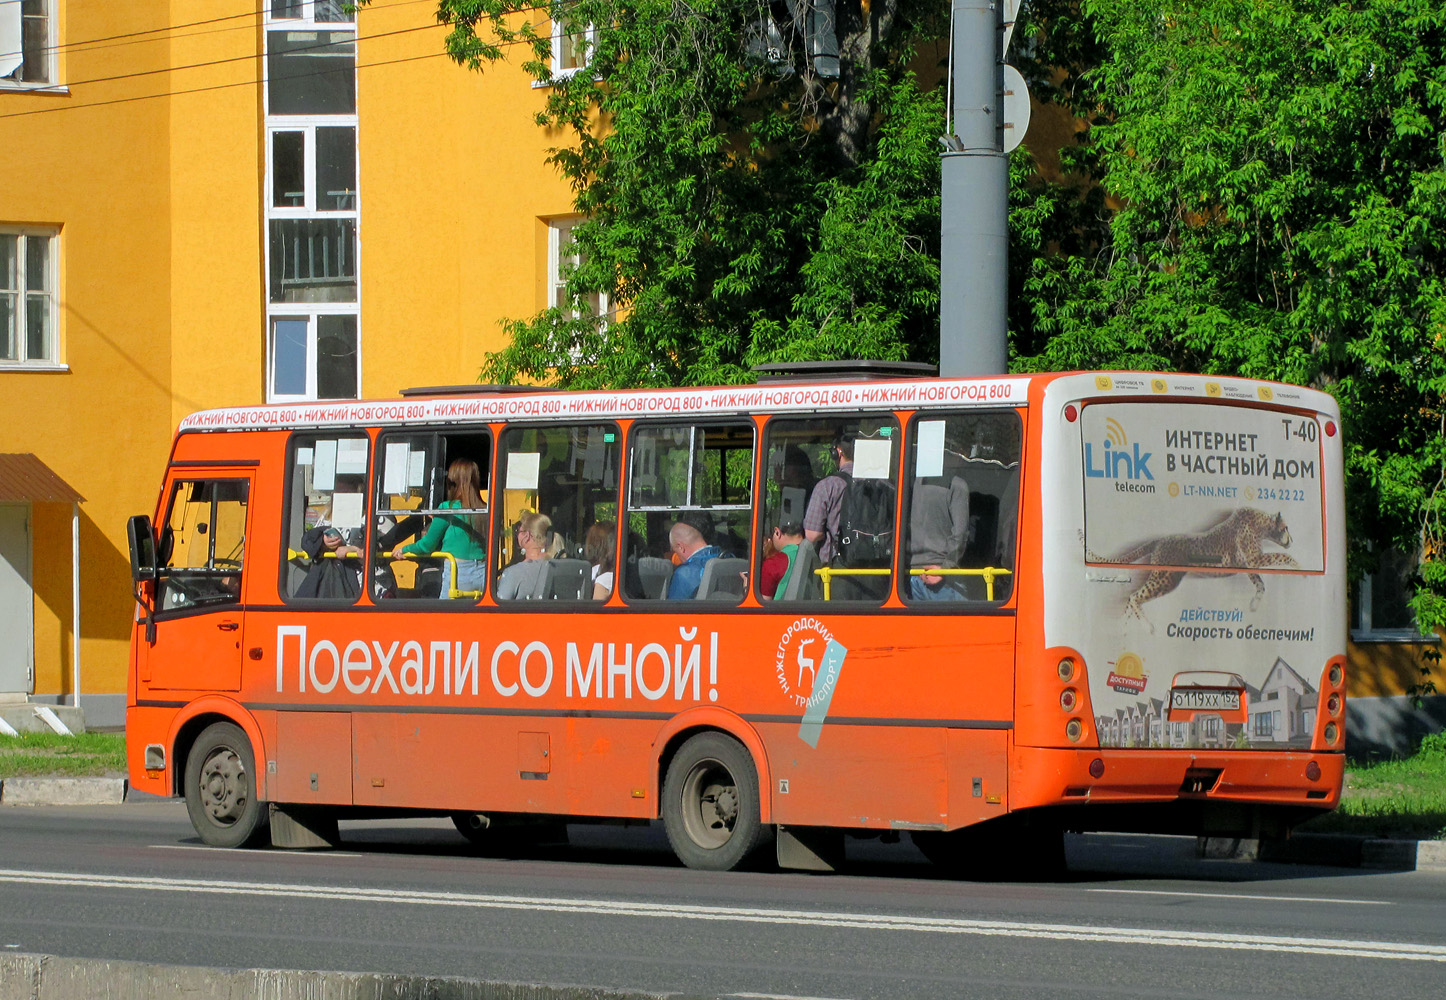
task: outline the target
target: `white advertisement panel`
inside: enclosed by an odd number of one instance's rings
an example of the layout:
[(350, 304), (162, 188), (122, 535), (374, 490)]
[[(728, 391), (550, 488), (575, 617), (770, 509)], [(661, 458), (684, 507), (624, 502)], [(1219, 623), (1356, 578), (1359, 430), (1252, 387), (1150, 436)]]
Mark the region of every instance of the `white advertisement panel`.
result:
[(1083, 523), (1075, 556), (1081, 651), (1090, 667), (1090, 695), (1102, 746), (1188, 746), (1241, 748), (1308, 744), (1314, 729), (1320, 669), (1330, 655), (1331, 630), (1318, 627), (1328, 610), (1322, 423), (1316, 416), (1250, 407), (1152, 401), (1087, 403), (1078, 414)]

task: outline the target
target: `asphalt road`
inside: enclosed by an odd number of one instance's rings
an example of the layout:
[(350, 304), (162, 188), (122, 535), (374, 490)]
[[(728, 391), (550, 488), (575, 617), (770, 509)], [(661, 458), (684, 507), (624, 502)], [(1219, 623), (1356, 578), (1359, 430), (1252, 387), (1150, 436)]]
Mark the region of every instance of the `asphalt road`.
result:
[(445, 821), (414, 820), (343, 824), (344, 847), (331, 852), (227, 851), (201, 846), (177, 802), (151, 802), (117, 807), (0, 808), (0, 948), (26, 952), (197, 965), (415, 973), (748, 997), (864, 998), (1013, 997), (1342, 997), (1441, 998), (1446, 986), (1446, 873), (1396, 873), (1198, 860), (1185, 838), (1072, 837), (1069, 879), (1052, 883), (976, 883), (940, 879), (910, 845), (860, 842), (843, 874), (699, 873), (677, 866), (659, 829), (572, 827), (571, 842), (507, 859), (480, 858)]

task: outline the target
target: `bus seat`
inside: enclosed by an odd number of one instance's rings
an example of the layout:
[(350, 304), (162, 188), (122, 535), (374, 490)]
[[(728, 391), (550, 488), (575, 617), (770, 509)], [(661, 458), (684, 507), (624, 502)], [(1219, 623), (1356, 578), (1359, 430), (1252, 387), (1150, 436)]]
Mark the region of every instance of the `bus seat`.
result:
[(546, 597), (550, 599), (573, 601), (591, 598), (591, 592), (584, 594), (584, 586), (589, 580), (590, 563), (585, 560), (572, 558), (555, 558), (548, 561), (548, 581)]
[(785, 592), (776, 596), (781, 600), (807, 600), (821, 597), (822, 589), (816, 571), (821, 565), (815, 546), (811, 541), (803, 540), (798, 546)]
[(644, 556), (638, 560), (638, 570), (643, 586), (643, 596), (648, 599), (658, 600), (664, 598), (674, 570), (673, 563), (668, 558)]
[(748, 560), (728, 557), (719, 557), (708, 561), (705, 565), (696, 598), (703, 600), (720, 600), (734, 602), (741, 600), (746, 590), (746, 585), (742, 576), (748, 569)]

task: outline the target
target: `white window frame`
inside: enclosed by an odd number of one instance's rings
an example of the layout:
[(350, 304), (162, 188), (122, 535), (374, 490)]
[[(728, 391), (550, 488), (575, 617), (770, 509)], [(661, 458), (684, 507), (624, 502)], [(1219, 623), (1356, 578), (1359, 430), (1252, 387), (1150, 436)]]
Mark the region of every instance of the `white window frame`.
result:
[(315, 17), (316, 0), (298, 0), (296, 5), (300, 12), (296, 17), (280, 17), (272, 13), (272, 0), (264, 0), (265, 23), (290, 26), (315, 25), (321, 30), (326, 30), (334, 26), (353, 26), (357, 23), (354, 13), (350, 20), (342, 21), (318, 21)]
[[(42, 0), (46, 22), (46, 33), (44, 53), (45, 73), (45, 81), (23, 81), (6, 76), (0, 78), (0, 90), (47, 91), (65, 91), (58, 84), (58, 33), (57, 0)], [(13, 72), (19, 73), (25, 64), (22, 57), (22, 65)]]
[[(307, 308), (288, 310), (283, 308), (271, 311), (267, 318), (266, 349), (266, 395), (268, 403), (319, 402), (318, 387), (318, 356), (319, 320), (321, 316), (336, 315), (356, 316), (354, 312), (344, 310)], [(280, 393), (275, 390), (276, 356), (275, 331), (278, 320), (304, 321), (307, 325), (306, 340), (306, 371), (304, 391), (300, 394)], [(361, 341), (359, 319), (357, 316), (356, 372), (357, 396), (352, 398), (360, 398), (361, 364)]]
[[(554, 15), (552, 19), (552, 33), (550, 37), (550, 56), (549, 67), (550, 77), (547, 81), (532, 80), (532, 88), (547, 87), (558, 81), (566, 79), (591, 65), (593, 53), (597, 38), (596, 25), (589, 23), (579, 31), (565, 32), (563, 22)], [(580, 37), (587, 47), (583, 59), (578, 66), (564, 68), (561, 64), (563, 39), (569, 36)]]
[[(62, 359), (59, 320), (58, 293), (60, 266), (59, 231), (53, 227), (0, 227), (0, 237), (18, 237), (16, 289), (3, 288), (5, 292), (15, 294), (16, 349), (19, 356), (16, 360), (0, 359), (0, 371), (67, 371), (68, 367)], [(34, 292), (27, 291), (27, 263), (26, 242), (38, 239), (45, 240), (47, 244), (48, 278), (47, 286), (39, 293), (45, 296), (50, 358), (32, 361), (26, 357), (28, 346), (26, 315), (30, 308), (29, 301)]]
[[(264, 333), (265, 361), (263, 376), (265, 397), (268, 402), (305, 402), (318, 400), (318, 348), (320, 317), (342, 315), (354, 318), (356, 334), (356, 398), (361, 396), (363, 338), (360, 320), (362, 256), (359, 147), (354, 153), (357, 168), (351, 209), (322, 211), (317, 208), (316, 173), (317, 128), (325, 127), (352, 127), (359, 139), (359, 115), (274, 115), (270, 113), (269, 78), (262, 83), (265, 106), (264, 263), (266, 312)], [(354, 220), (356, 233), (355, 266), (357, 281), (354, 302), (271, 302), (271, 221), (277, 219)], [(306, 367), (305, 390), (302, 394), (276, 393), (276, 321), (293, 320), (306, 322)], [(275, 207), (273, 147), (274, 135), (279, 132), (303, 132), (303, 205)], [(301, 0), (298, 17), (274, 17), (270, 0), (263, 0), (266, 26), (270, 29), (352, 32), (355, 44), (359, 43), (355, 14), (350, 21), (316, 21), (316, 0)]]
[[(580, 257), (576, 252), (564, 254), (562, 249), (569, 243), (572, 230), (586, 219), (582, 216), (571, 216), (547, 220), (548, 232), (547, 307), (562, 309), (572, 319), (580, 318), (577, 310), (568, 308), (566, 282), (561, 273), (564, 264), (578, 265)], [(606, 325), (609, 308), (607, 293), (600, 291), (596, 293), (596, 318)]]
[[(357, 399), (361, 394), (361, 367), (362, 337), (360, 319), (361, 304), (362, 238), (360, 224), (360, 179), (356, 179), (353, 208), (349, 210), (316, 210), (316, 128), (321, 127), (357, 127), (357, 115), (341, 116), (276, 116), (269, 119), (266, 130), (265, 236), (263, 253), (266, 279), (266, 346), (265, 389), (267, 402), (296, 402), (317, 400), (317, 318), (322, 315), (349, 315), (356, 318), (357, 342)], [(355, 266), (357, 281), (355, 301), (333, 303), (271, 302), (271, 224), (272, 219), (352, 219), (356, 224)], [(307, 319), (308, 331), (306, 390), (303, 395), (281, 394), (275, 391), (275, 323), (276, 319)], [(276, 132), (303, 132), (303, 205), (296, 207), (274, 207), (273, 137)]]
[[(359, 179), (351, 194), (353, 205), (348, 209), (318, 209), (316, 183), (317, 128), (358, 128), (358, 115), (337, 115), (333, 116), (274, 116), (269, 118), (266, 130), (266, 209), (269, 218), (353, 218), (359, 220), (360, 208)], [(275, 134), (299, 131), (303, 136), (303, 204), (299, 206), (276, 206), (274, 189), (275, 173), (272, 158)], [(359, 166), (359, 149), (354, 138), (353, 161)]]

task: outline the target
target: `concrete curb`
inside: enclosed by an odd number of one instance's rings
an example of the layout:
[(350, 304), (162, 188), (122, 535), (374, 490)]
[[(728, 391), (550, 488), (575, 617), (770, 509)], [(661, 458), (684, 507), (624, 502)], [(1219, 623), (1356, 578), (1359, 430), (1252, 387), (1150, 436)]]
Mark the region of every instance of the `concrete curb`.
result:
[(274, 1000), (400, 1000), (422, 997), (432, 1000), (686, 1000), (684, 994), (498, 982), (451, 977), (256, 969), (234, 970), (10, 953), (0, 955), (0, 1000), (93, 1000), (96, 996), (117, 1000), (147, 1000), (158, 997), (202, 996), (216, 1000), (249, 1000), (258, 996)]
[(10, 778), (0, 782), (0, 805), (104, 805), (119, 804), (125, 800), (128, 784), (125, 778)]
[(1446, 872), (1446, 841), (1427, 841), (1384, 839), (1345, 834), (1297, 833), (1287, 840), (1264, 840), (1221, 838), (1200, 838), (1197, 854), (1204, 858), (1258, 861), (1402, 871)]

